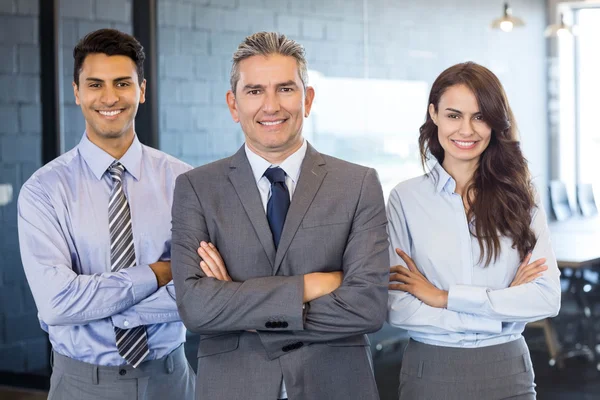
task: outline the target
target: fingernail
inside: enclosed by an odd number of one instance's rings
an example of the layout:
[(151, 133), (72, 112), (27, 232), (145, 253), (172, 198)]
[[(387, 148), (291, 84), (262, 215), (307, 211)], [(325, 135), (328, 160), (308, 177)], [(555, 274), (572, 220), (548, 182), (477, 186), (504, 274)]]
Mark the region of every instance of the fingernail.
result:
[(206, 247), (207, 245), (207, 243), (203, 241), (202, 240), (201, 245), (202, 247)]

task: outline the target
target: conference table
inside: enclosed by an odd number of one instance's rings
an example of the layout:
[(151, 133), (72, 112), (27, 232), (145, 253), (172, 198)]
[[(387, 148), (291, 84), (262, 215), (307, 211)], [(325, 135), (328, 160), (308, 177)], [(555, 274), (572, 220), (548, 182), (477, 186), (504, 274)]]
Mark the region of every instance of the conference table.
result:
[(591, 284), (585, 279), (584, 271), (600, 266), (600, 216), (589, 218), (576, 217), (565, 221), (549, 223), (552, 244), (559, 268), (563, 271), (563, 277), (569, 284), (568, 290), (574, 297), (581, 315), (580, 330), (584, 337), (580, 338), (582, 342), (572, 349), (564, 349), (554, 327), (551, 319), (545, 319), (532, 325), (543, 328), (551, 358), (550, 365), (556, 364), (560, 369), (564, 364), (563, 362), (566, 358), (583, 355), (596, 364), (596, 368), (600, 371), (600, 343), (596, 340), (597, 335), (594, 323), (593, 306), (589, 304), (586, 294), (591, 288)]

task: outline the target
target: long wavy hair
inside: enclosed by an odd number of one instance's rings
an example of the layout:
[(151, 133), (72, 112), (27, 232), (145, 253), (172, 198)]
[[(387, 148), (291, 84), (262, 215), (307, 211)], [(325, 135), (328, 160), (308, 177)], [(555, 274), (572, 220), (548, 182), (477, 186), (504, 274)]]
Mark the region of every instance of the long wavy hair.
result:
[[(481, 154), (477, 168), (463, 195), (468, 205), (467, 217), (469, 221), (474, 221), (474, 229), (471, 233), (478, 241), (481, 252), (480, 263), (485, 259), (485, 266), (496, 260), (500, 252), (500, 238), (504, 236), (512, 239), (512, 247), (517, 249), (522, 259), (531, 251), (535, 243), (535, 236), (530, 226), (532, 218), (531, 212), (535, 206), (535, 195), (527, 163), (520, 148), (515, 121), (504, 90), (498, 78), (488, 69), (471, 61), (452, 66), (441, 73), (432, 85), (428, 104), (433, 104), (437, 114), (441, 97), (449, 87), (456, 85), (464, 85), (472, 91), (476, 98), (484, 121), (490, 126), (492, 131), (489, 145)], [(444, 158), (444, 151), (439, 141), (437, 127), (427, 111), (425, 123), (420, 127), (419, 146), (424, 170), (431, 154), (442, 165)]]

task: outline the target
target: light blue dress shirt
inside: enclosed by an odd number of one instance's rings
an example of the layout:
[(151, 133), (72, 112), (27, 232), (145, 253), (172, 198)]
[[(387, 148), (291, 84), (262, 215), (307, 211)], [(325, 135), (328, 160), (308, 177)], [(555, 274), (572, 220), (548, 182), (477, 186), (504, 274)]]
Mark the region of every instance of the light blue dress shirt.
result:
[[(286, 174), (286, 184), (291, 200), (301, 172), (301, 166), (306, 154), (307, 148), (307, 143), (304, 139), (302, 146), (287, 158), (280, 165), (272, 164), (252, 151), (246, 144), (245, 147), (245, 152), (252, 170), (260, 194), (263, 207), (266, 213), (267, 205), (271, 190), (271, 185), (268, 179), (264, 176), (264, 172), (269, 168), (279, 166)], [(283, 380), (280, 389), (279, 399), (283, 399), (287, 398), (287, 391)]]
[(456, 181), (437, 163), (429, 174), (400, 183), (392, 190), (388, 203), (388, 210), (391, 265), (406, 265), (393, 249), (400, 248), (409, 255), (426, 278), (438, 288), (449, 292), (447, 308), (436, 308), (428, 306), (409, 293), (395, 290), (389, 290), (388, 311), (388, 321), (391, 325), (406, 329), (413, 339), (427, 344), (454, 347), (480, 347), (504, 343), (520, 338), (526, 323), (556, 315), (559, 309), (561, 293), (558, 267), (551, 244), (546, 215), (538, 199), (538, 205), (532, 212), (531, 226), (536, 238), (530, 263), (542, 257), (547, 259), (548, 270), (537, 280), (523, 285), (509, 287), (521, 262), (517, 249), (512, 248), (512, 239), (501, 237), (501, 251), (496, 261), (492, 261), (487, 267), (478, 263), (480, 251), (477, 239), (471, 235), (461, 196), (455, 193)]
[(21, 255), (24, 268), (37, 308), (41, 326), (48, 334), (54, 350), (60, 354), (87, 363), (108, 366), (122, 365), (127, 362), (118, 354), (113, 327), (132, 328), (143, 324), (147, 327), (149, 355), (145, 360), (162, 359), (185, 341), (185, 328), (178, 314), (173, 283), (157, 288), (156, 277), (148, 265), (160, 260), (170, 260), (171, 242), (171, 210), (175, 180), (178, 175), (192, 169), (188, 165), (164, 153), (141, 144), (136, 136), (132, 144), (120, 161), (127, 168), (123, 178), (123, 189), (130, 205), (136, 261), (136, 266), (116, 272), (110, 272), (110, 241), (108, 223), (108, 203), (113, 182), (106, 170), (115, 159), (91, 142), (85, 133), (79, 145), (36, 171), (21, 189), (18, 202), (18, 226)]

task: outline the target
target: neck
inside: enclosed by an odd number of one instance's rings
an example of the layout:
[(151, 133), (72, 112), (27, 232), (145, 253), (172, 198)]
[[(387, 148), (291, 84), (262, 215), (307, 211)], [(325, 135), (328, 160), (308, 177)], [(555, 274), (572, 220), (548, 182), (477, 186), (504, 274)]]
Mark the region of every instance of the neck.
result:
[(127, 151), (133, 142), (134, 138), (134, 130), (132, 129), (131, 131), (118, 137), (114, 138), (104, 138), (87, 130), (86, 133), (89, 140), (104, 151), (117, 160), (119, 160)]
[(248, 141), (246, 143), (249, 149), (254, 153), (258, 155), (272, 164), (277, 165), (281, 164), (284, 161), (291, 155), (301, 148), (303, 144), (303, 140), (301, 137), (300, 140), (292, 146), (288, 148), (284, 149), (280, 151), (262, 151), (258, 149), (254, 146)]
[(455, 192), (463, 197), (465, 190), (471, 181), (478, 166), (478, 160), (471, 162), (455, 162), (451, 161), (446, 158), (442, 164), (443, 167), (450, 176), (454, 179), (456, 183), (456, 187)]

